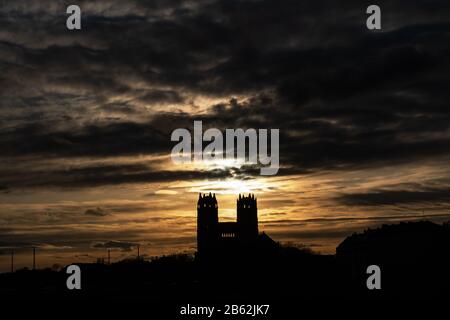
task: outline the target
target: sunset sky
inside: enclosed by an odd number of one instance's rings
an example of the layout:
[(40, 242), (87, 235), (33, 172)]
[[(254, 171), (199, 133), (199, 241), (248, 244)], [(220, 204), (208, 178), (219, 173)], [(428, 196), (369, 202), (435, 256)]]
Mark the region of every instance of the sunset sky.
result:
[[(220, 220), (234, 219), (237, 194), (252, 192), (258, 197), (260, 229), (277, 241), (301, 244), (323, 253), (333, 253), (337, 244), (354, 232), (385, 223), (422, 219), (441, 222), (450, 220), (450, 5), (448, 0), (404, 0), (376, 1), (382, 11), (382, 31), (371, 31), (366, 28), (366, 8), (372, 2), (356, 1), (251, 0), (247, 1), (225, 0), (187, 1), (169, 0), (42, 1), (0, 0), (0, 273), (10, 269), (10, 250), (16, 250), (16, 268), (31, 266), (31, 246), (38, 247), (38, 267), (75, 262), (91, 262), (111, 248), (114, 260), (134, 256), (137, 243), (146, 256), (196, 250), (196, 203), (199, 191), (217, 193)], [(202, 120), (204, 128), (280, 129), (280, 170), (276, 176), (260, 177), (258, 168), (229, 161), (208, 164), (174, 165), (169, 155), (175, 143), (170, 141), (171, 132), (178, 127), (192, 130), (194, 120)], [(69, 31), (66, 27), (66, 7), (72, 3), (82, 7), (82, 31)]]

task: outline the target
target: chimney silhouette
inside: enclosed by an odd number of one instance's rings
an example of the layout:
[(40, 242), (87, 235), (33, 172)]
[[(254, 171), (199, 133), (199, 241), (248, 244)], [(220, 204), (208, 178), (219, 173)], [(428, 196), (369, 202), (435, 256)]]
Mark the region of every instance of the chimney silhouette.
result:
[(11, 253), (11, 273), (15, 272), (14, 271), (14, 251), (12, 248)]
[(139, 261), (140, 257), (140, 246), (138, 243), (137, 248), (137, 258)]
[(110, 249), (108, 249), (108, 266), (110, 263)]

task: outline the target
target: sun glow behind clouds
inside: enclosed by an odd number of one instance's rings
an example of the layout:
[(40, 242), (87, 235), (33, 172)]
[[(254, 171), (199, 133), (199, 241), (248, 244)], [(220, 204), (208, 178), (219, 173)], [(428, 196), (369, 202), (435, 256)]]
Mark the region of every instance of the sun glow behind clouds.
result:
[(229, 194), (248, 193), (252, 193), (257, 192), (260, 194), (269, 191), (269, 185), (263, 181), (258, 179), (248, 180), (240, 180), (232, 178), (232, 179), (221, 180), (215, 181), (208, 181), (195, 185), (188, 191), (193, 192), (211, 192), (219, 194)]

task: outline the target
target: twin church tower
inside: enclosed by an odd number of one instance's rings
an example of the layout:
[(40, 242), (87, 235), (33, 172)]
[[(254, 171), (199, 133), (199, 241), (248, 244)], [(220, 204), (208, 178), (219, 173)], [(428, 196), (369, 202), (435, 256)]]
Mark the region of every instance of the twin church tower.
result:
[(219, 222), (218, 215), (218, 203), (215, 194), (200, 194), (197, 205), (197, 250), (200, 257), (231, 250), (233, 251), (255, 245), (259, 239), (257, 208), (257, 200), (253, 194), (246, 196), (239, 195), (237, 202), (237, 222)]

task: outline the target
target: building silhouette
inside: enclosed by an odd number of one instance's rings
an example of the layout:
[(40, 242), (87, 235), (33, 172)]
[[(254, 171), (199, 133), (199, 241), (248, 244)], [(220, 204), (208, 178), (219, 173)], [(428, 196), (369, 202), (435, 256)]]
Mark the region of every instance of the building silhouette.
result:
[(275, 247), (276, 243), (268, 236), (265, 233), (259, 234), (258, 226), (257, 203), (257, 198), (252, 194), (239, 196), (237, 200), (237, 218), (236, 222), (219, 222), (218, 213), (218, 203), (215, 194), (199, 194), (197, 206), (197, 253), (199, 257), (238, 253), (252, 249), (266, 247)]

